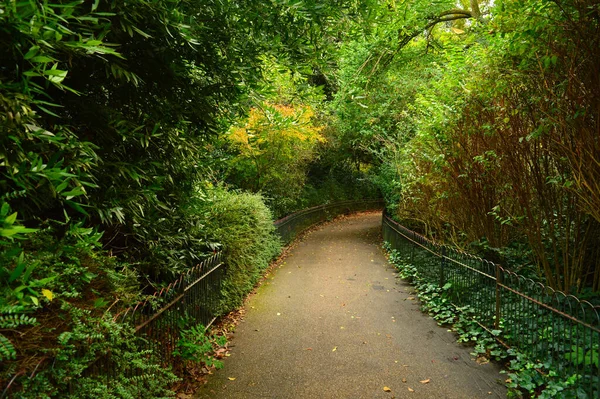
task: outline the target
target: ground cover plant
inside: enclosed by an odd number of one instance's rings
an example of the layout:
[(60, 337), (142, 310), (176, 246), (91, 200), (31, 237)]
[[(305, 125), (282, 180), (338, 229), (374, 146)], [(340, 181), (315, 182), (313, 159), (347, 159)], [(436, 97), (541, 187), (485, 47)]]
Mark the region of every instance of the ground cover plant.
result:
[[(552, 362), (546, 362), (535, 359), (516, 348), (511, 348), (504, 343), (505, 335), (504, 322), (496, 329), (484, 328), (479, 322), (481, 315), (476, 309), (469, 305), (457, 307), (452, 301), (454, 288), (450, 282), (440, 286), (438, 282), (421, 272), (423, 264), (417, 267), (409, 254), (392, 249), (388, 242), (384, 246), (388, 252), (389, 261), (397, 268), (399, 277), (406, 280), (412, 284), (422, 305), (422, 310), (428, 313), (442, 326), (452, 329), (456, 334), (457, 341), (471, 346), (473, 359), (479, 363), (491, 361), (502, 362), (505, 366), (506, 384), (509, 389), (509, 397), (572, 398), (588, 398), (586, 391), (577, 385), (580, 375), (574, 374), (566, 379), (557, 373)], [(590, 362), (589, 367), (598, 367)], [(429, 265), (430, 269), (438, 265)]]

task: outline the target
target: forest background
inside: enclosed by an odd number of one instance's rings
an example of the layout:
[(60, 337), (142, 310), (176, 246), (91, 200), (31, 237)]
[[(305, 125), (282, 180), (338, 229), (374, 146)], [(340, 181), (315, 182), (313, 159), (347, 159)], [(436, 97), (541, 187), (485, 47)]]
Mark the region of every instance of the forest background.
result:
[[(592, 299), (600, 288), (600, 8), (597, 1), (565, 0), (488, 1), (300, 0), (241, 1), (223, 0), (183, 1), (0, 1), (0, 353), (2, 381), (19, 370), (31, 370), (44, 355), (56, 358), (53, 375), (40, 372), (29, 393), (54, 395), (82, 373), (97, 354), (112, 351), (120, 368), (133, 364), (148, 375), (148, 392), (163, 396), (176, 376), (156, 365), (148, 365), (132, 345), (132, 332), (107, 318), (114, 304), (134, 304), (217, 250), (224, 248), (229, 268), (220, 309), (223, 314), (238, 306), (280, 248), (271, 221), (298, 209), (339, 200), (384, 197), (392, 215), (431, 238), (478, 251), (520, 273), (569, 293)], [(80, 380), (81, 392), (105, 394), (103, 383), (92, 376)], [(123, 378), (114, 388), (135, 397), (135, 388)], [(88, 347), (86, 355), (75, 359), (81, 345)]]

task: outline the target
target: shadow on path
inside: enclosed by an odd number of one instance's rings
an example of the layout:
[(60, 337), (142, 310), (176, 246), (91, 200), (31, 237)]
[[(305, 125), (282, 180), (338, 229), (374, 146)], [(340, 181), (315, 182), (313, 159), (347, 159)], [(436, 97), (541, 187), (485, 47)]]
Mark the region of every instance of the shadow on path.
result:
[[(412, 287), (398, 278), (379, 247), (381, 216), (380, 212), (345, 217), (311, 233), (290, 252), (285, 262), (258, 290), (248, 303), (245, 319), (238, 326), (231, 344), (231, 356), (225, 360), (225, 367), (209, 377), (207, 384), (196, 393), (196, 398), (478, 398), (506, 398), (506, 389), (498, 382), (503, 378), (496, 364), (479, 365), (469, 356), (470, 349), (457, 344), (453, 334), (419, 311), (419, 305), (410, 293)], [(384, 392), (384, 386), (390, 388), (392, 392)], [(430, 380), (425, 385), (419, 381)]]

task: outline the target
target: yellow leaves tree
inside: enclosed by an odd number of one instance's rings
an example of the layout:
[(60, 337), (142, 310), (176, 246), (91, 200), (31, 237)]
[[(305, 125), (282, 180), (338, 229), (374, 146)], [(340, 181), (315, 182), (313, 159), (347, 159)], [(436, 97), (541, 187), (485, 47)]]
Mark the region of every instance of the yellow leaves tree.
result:
[(325, 140), (321, 133), (323, 127), (315, 124), (314, 111), (309, 105), (289, 105), (269, 103), (264, 103), (251, 109), (247, 118), (239, 124), (232, 127), (228, 133), (227, 139), (237, 154), (232, 163), (232, 178), (238, 186), (256, 192), (262, 192), (273, 200), (291, 201), (299, 197), (304, 183), (309, 162), (314, 159), (316, 146)]

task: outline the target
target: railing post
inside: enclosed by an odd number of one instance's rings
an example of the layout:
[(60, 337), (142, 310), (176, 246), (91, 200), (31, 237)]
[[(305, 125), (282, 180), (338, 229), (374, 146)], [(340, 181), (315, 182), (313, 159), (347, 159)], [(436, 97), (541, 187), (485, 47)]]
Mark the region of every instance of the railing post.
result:
[(410, 259), (411, 265), (415, 266), (414, 265), (414, 250), (416, 239), (415, 233), (413, 231), (412, 233), (412, 242), (409, 243), (410, 249)]
[(442, 245), (441, 249), (441, 253), (440, 272), (440, 280), (439, 284), (440, 288), (444, 286), (445, 282), (445, 276), (446, 256), (446, 247)]
[(497, 331), (500, 327), (501, 303), (501, 293), (500, 289), (501, 277), (501, 269), (499, 264), (495, 264), (496, 273), (495, 296), (495, 317), (494, 326)]

